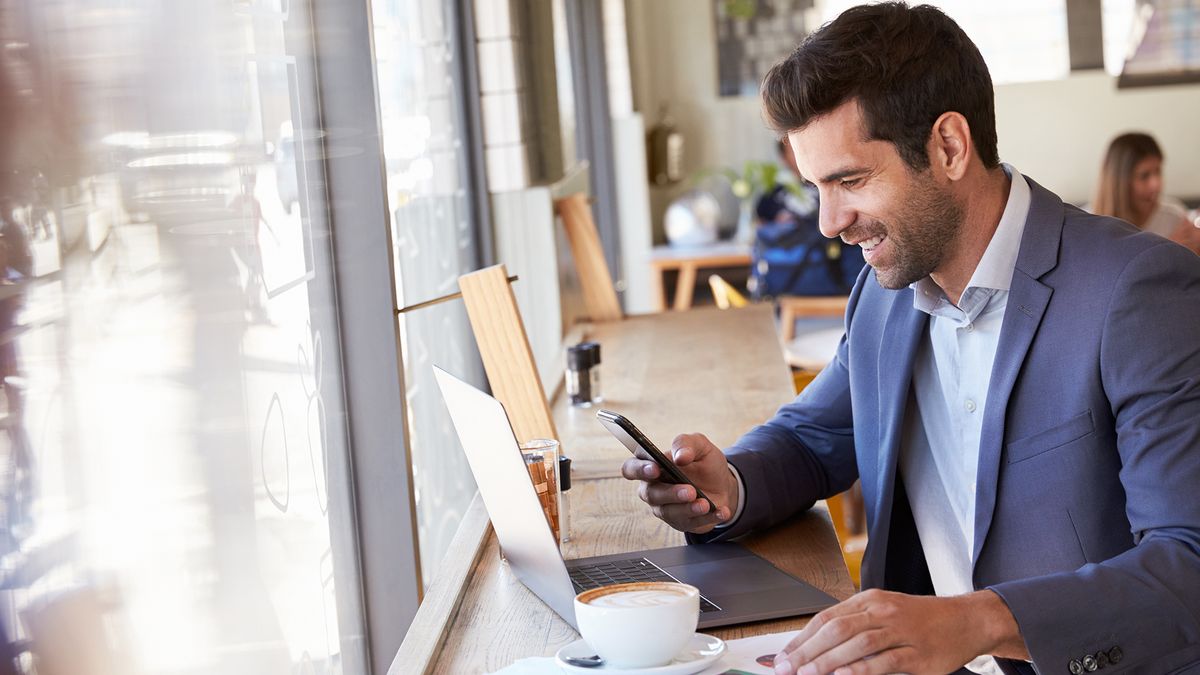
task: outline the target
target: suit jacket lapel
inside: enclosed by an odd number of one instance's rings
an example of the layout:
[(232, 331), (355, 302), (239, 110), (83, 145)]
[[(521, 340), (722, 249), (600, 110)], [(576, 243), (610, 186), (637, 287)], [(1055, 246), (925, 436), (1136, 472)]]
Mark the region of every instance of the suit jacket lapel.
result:
[(1027, 354), (1039, 327), (1054, 289), (1037, 280), (1056, 266), (1063, 225), (1063, 205), (1059, 198), (1026, 177), (1031, 189), (1031, 203), (1014, 272), (992, 371), (981, 435), (974, 523), (975, 531), (972, 565), (977, 561), (989, 531), (996, 504), (999, 465), (1005, 433), (1005, 422), (1009, 399)]
[(863, 586), (881, 587), (894, 495), (896, 470), (915, 356), (928, 322), (928, 315), (913, 307), (913, 290), (904, 289), (896, 293), (881, 335), (877, 379), (879, 386), (879, 440), (875, 481), (875, 494), (879, 495), (872, 505), (872, 528), (863, 566), (864, 575), (873, 574), (871, 581), (864, 577)]

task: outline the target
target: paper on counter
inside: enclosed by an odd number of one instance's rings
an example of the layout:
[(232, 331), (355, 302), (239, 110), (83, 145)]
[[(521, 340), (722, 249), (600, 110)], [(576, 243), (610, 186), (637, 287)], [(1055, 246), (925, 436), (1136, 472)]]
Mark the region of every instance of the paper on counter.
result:
[[(716, 663), (701, 671), (698, 675), (773, 675), (774, 671), (772, 666), (758, 663), (759, 657), (773, 657), (800, 631), (791, 631), (726, 641), (727, 651)], [(562, 671), (557, 665), (554, 657), (532, 657), (519, 660), (508, 667), (494, 673), (494, 675), (561, 675)], [(604, 673), (603, 668), (596, 671), (598, 675)]]

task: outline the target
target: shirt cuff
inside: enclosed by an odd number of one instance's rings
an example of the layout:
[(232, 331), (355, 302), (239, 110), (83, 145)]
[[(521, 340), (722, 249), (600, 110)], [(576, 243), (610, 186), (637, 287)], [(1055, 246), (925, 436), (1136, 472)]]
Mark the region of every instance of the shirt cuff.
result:
[(737, 485), (738, 508), (728, 522), (718, 524), (713, 528), (716, 530), (725, 529), (734, 525), (740, 517), (744, 509), (745, 501), (742, 497), (745, 492), (745, 487), (742, 479), (739, 473), (731, 463), (727, 465), (730, 471), (736, 479)]

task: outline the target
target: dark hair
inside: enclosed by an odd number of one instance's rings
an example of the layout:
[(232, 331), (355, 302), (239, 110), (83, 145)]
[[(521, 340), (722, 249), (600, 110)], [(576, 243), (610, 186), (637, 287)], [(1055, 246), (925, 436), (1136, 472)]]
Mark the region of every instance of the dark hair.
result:
[(898, 1), (852, 7), (808, 37), (785, 60), (772, 67), (763, 80), (761, 91), (766, 121), (779, 134), (804, 128), (809, 122), (856, 98), (864, 116), (866, 138), (891, 142), (911, 169), (923, 170), (929, 166), (927, 144), (934, 121), (946, 111), (956, 111), (966, 118), (976, 150), (987, 169), (999, 166), (992, 82), (979, 50), (960, 27), (939, 9), (925, 5), (910, 8)]
[(1128, 132), (1115, 137), (1109, 144), (1102, 166), (1096, 192), (1092, 204), (1092, 211), (1097, 214), (1114, 216), (1141, 226), (1143, 219), (1133, 206), (1132, 191), (1134, 169), (1137, 164), (1148, 157), (1152, 157), (1162, 160), (1164, 156), (1159, 145), (1151, 135), (1140, 132)]

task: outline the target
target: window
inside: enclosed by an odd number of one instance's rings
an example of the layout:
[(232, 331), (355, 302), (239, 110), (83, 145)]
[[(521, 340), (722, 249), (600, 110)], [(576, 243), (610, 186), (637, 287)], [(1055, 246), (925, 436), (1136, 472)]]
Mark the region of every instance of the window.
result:
[[(1065, 0), (1013, 0), (1001, 3), (972, 0), (939, 0), (928, 3), (938, 7), (958, 23), (979, 48), (986, 62), (995, 85), (1031, 81), (1060, 79), (1066, 77), (1070, 70), (1066, 7)], [(824, 21), (830, 21), (847, 8), (862, 3), (852, 0), (826, 0), (822, 10)]]
[[(387, 188), (394, 245), (395, 285), (401, 307), (458, 291), (457, 277), (480, 266), (468, 171), (469, 145), (465, 138), (464, 103), (455, 4), (429, 0), (383, 0), (372, 3), (378, 83), (386, 168)], [(475, 492), (476, 486), (432, 374), (435, 364), (480, 386), (485, 378), (463, 303), (457, 301), (427, 307), (400, 316), (411, 450), (423, 581), (428, 585)]]
[[(311, 6), (302, 0), (233, 0), (226, 2), (162, 2), (158, 0), (0, 0), (1, 159), (0, 264), (0, 484), (4, 588), (0, 600), (4, 643), (29, 638), (46, 671), (89, 675), (127, 672), (276, 674), (369, 672), (363, 566), (350, 438), (357, 425), (345, 406), (352, 381), (345, 358), (362, 327), (342, 325), (334, 242), (348, 243), (374, 225), (368, 220), (333, 229), (339, 206), (328, 195), (336, 139), (354, 138), (363, 155), (363, 126), (324, 125)], [(398, 388), (396, 374), (382, 370), (368, 382)], [(338, 26), (366, 44), (365, 29), (346, 22)], [(372, 111), (372, 90), (353, 105)]]

